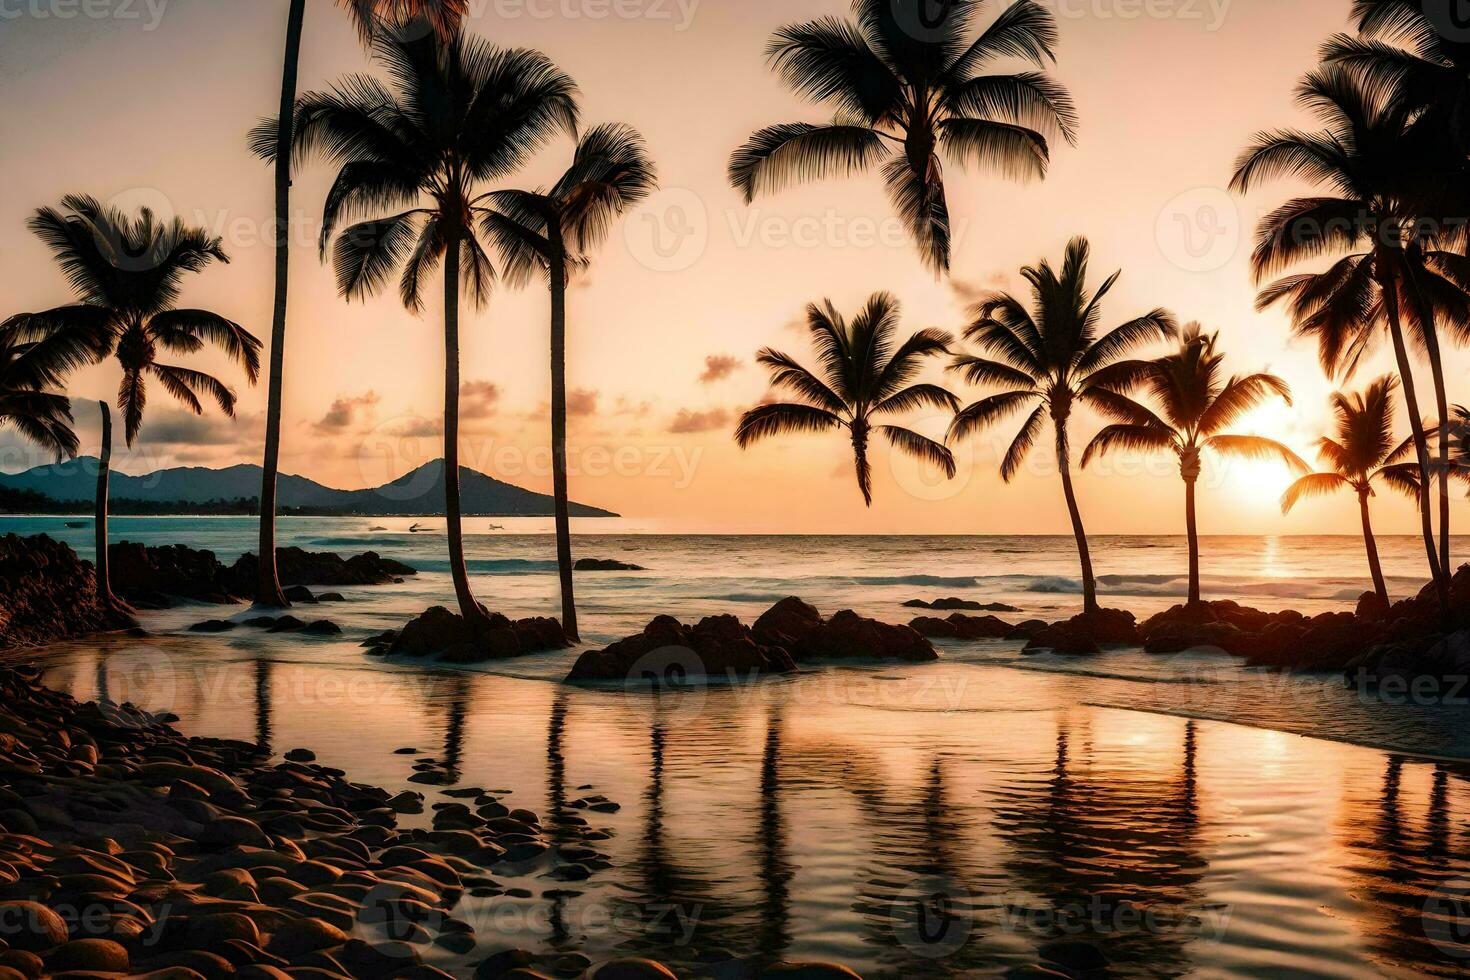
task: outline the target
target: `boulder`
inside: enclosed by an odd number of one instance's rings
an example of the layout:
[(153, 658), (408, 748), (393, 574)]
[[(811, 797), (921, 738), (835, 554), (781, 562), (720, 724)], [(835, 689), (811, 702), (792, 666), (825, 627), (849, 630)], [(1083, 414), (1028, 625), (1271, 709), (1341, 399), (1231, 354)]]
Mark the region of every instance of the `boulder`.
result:
[(148, 546), (123, 540), (108, 547), (109, 569), (114, 592), (128, 601), (150, 606), (170, 605), (175, 598), (223, 605), (235, 603), (239, 595), (253, 593), (253, 583), (248, 593), (232, 591), (224, 576), (224, 568), (212, 551), (192, 549), (182, 545)]
[(29, 647), (103, 631), (119, 630), (138, 626), (124, 611), (97, 606), (95, 595), (95, 578), (91, 563), (80, 560), (69, 546), (44, 535), (29, 537), (7, 534), (0, 538), (0, 650)]
[(1015, 613), (1022, 611), (1018, 608), (999, 602), (985, 603), (953, 597), (949, 597), (928, 601), (920, 599), (909, 600), (903, 604), (907, 608), (921, 608), (939, 611), (977, 611)]
[(602, 559), (585, 558), (575, 561), (573, 568), (577, 571), (642, 571), (647, 570), (642, 566), (609, 559)]
[(668, 616), (657, 617), (639, 634), (626, 638), (604, 649), (582, 653), (568, 676), (567, 681), (649, 680), (653, 682), (676, 681), (688, 677), (726, 677), (737, 679), (795, 671), (796, 665), (787, 648), (758, 642), (751, 631), (733, 616), (707, 617), (691, 628)]
[(862, 617), (850, 610), (842, 610), (827, 620), (811, 605), (796, 597), (787, 597), (760, 616), (752, 629), (754, 640), (760, 644), (787, 649), (796, 661), (867, 660), (883, 660), (921, 662), (936, 660), (939, 656), (930, 642), (911, 627), (888, 624)]
[(1134, 615), (1130, 612), (1113, 609), (1099, 609), (1079, 614), (1068, 620), (1030, 631), (1025, 653), (1045, 649), (1068, 655), (1086, 655), (1098, 653), (1102, 645), (1130, 645), (1138, 642), (1139, 632)]
[(563, 649), (571, 645), (559, 622), (553, 619), (535, 618), (513, 622), (502, 615), (487, 613), (482, 623), (467, 622), (459, 615), (443, 607), (433, 607), (405, 626), (391, 642), (387, 651), (392, 655), (415, 657), (438, 657), (452, 663), (468, 664), (508, 658), (549, 650)]
[(955, 613), (945, 619), (918, 617), (911, 621), (909, 626), (924, 637), (958, 639), (962, 640), (1003, 639), (1012, 636), (1016, 627), (993, 616), (975, 617)]
[[(417, 574), (417, 570), (396, 560), (385, 558), (373, 551), (345, 559), (334, 553), (312, 553), (296, 547), (277, 548), (277, 571), (282, 586), (359, 586), (388, 584), (400, 579)], [(247, 552), (224, 575), (240, 595), (253, 595), (258, 575), (258, 558)]]

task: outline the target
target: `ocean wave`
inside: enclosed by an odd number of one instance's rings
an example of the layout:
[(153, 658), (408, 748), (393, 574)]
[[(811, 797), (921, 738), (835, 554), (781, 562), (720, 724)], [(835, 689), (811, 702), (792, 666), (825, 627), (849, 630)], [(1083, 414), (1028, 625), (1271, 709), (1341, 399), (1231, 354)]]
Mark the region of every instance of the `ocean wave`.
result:
[(895, 576), (862, 576), (851, 579), (858, 584), (878, 586), (887, 585), (919, 585), (957, 587), (972, 587), (980, 584), (981, 578), (977, 576), (942, 576), (922, 574)]

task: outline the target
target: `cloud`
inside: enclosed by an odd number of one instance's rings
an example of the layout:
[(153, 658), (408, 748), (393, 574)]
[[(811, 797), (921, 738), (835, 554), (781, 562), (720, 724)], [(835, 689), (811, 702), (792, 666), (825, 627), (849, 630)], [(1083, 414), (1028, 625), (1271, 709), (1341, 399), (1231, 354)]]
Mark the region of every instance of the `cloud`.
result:
[(243, 434), (252, 427), (253, 416), (233, 419), (216, 414), (198, 416), (186, 410), (169, 409), (151, 416), (145, 415), (141, 438), (151, 444), (199, 447), (233, 446), (241, 442)]
[(568, 395), (567, 406), (569, 414), (575, 416), (589, 416), (597, 413), (598, 407), (599, 394), (596, 390), (588, 389), (575, 389)]
[(441, 418), (413, 418), (405, 420), (389, 429), (387, 434), (399, 438), (423, 438), (441, 436), (444, 432), (443, 422)]
[(727, 409), (718, 408), (705, 411), (679, 410), (669, 427), (669, 432), (676, 434), (701, 433), (724, 428), (729, 425), (730, 415)]
[(1005, 291), (1011, 280), (1008, 274), (996, 271), (979, 282), (954, 279), (949, 280), (951, 292), (957, 303), (966, 308), (970, 307), (998, 291)]
[(706, 356), (705, 361), (705, 369), (698, 379), (702, 384), (710, 384), (730, 376), (743, 366), (743, 362), (734, 356), (726, 354)]
[(461, 384), (461, 417), (465, 419), (474, 419), (485, 418), (495, 414), (501, 395), (500, 389), (491, 381), (470, 381)]
[(358, 396), (339, 396), (321, 419), (310, 426), (318, 432), (333, 433), (345, 431), (359, 419), (359, 411), (363, 413), (362, 417), (368, 417), (380, 399), (375, 391), (370, 391)]

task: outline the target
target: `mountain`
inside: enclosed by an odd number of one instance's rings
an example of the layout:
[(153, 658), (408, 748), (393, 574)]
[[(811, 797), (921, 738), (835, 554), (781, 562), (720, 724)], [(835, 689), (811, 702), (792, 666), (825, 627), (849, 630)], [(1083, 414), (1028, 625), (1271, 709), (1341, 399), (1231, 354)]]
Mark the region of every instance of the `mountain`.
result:
[[(443, 510), (443, 462), (437, 459), (377, 488), (340, 491), (300, 476), (280, 475), (278, 497), (281, 510), (367, 516), (439, 516)], [(256, 465), (243, 464), (221, 469), (182, 467), (164, 469), (139, 477), (112, 471), (109, 490), (112, 499), (159, 505), (176, 512), (179, 504), (198, 504), (258, 497), (262, 470)], [(15, 474), (0, 474), (0, 491), (35, 492), (57, 502), (79, 502), (78, 511), (90, 511), (99, 461), (89, 456), (63, 463), (41, 466)], [(468, 516), (552, 516), (553, 498), (509, 484), (461, 466), (462, 511)], [(573, 502), (570, 506), (572, 517), (615, 517), (611, 512)]]

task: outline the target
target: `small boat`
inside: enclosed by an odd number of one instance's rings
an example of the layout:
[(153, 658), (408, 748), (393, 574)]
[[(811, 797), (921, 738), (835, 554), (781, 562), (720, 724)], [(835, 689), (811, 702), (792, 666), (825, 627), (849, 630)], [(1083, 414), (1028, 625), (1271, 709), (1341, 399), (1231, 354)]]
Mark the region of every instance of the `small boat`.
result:
[(70, 521), (65, 523), (67, 528), (80, 529), (90, 526), (88, 521)]
[(434, 529), (426, 527), (420, 524), (416, 523), (408, 529), (410, 533), (428, 533), (433, 531)]
[(505, 530), (505, 527), (502, 525), (492, 524), (487, 528), (491, 531), (500, 531)]

